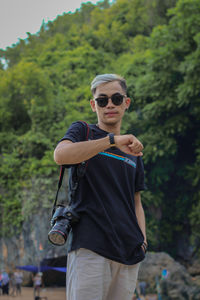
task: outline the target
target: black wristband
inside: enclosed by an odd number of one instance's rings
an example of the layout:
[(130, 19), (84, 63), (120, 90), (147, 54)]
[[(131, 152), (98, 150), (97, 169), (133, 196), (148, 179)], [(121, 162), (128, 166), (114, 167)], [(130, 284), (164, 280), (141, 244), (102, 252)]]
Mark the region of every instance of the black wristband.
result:
[(113, 133), (109, 133), (108, 136), (109, 136), (110, 146), (113, 147), (115, 146), (114, 134)]
[(145, 254), (146, 253), (148, 248), (148, 244), (145, 242), (143, 242), (142, 246), (144, 249)]

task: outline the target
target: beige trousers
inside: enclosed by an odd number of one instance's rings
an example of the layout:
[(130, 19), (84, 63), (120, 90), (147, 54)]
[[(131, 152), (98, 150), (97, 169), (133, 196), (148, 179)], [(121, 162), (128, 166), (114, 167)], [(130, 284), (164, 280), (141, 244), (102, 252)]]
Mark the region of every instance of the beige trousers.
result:
[(67, 300), (131, 300), (135, 290), (139, 268), (139, 264), (133, 265), (125, 265), (105, 258), (89, 250), (81, 248), (81, 249), (73, 251), (68, 254), (67, 267), (67, 276), (66, 280), (67, 294)]

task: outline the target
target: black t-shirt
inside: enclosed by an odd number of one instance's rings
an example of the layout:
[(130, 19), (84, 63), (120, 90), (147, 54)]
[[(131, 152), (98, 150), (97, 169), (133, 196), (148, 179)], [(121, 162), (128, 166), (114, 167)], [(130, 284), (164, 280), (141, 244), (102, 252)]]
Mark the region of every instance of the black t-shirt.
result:
[[(141, 157), (137, 157), (129, 155), (121, 151), (117, 148), (110, 148), (89, 159), (85, 175), (81, 180), (76, 192), (75, 205), (76, 212), (80, 215), (80, 221), (73, 226), (73, 236), (71, 250), (75, 250), (81, 248), (85, 248), (93, 251), (107, 258), (124, 264), (131, 265), (143, 260), (145, 255), (141, 247), (144, 237), (137, 221), (134, 204), (134, 193), (145, 189), (144, 178), (144, 170)], [(86, 140), (86, 127), (83, 122), (74, 122), (61, 140), (69, 140), (75, 143)], [(90, 136), (93, 139), (99, 139), (105, 137), (109, 133), (93, 125), (89, 125), (90, 129)]]

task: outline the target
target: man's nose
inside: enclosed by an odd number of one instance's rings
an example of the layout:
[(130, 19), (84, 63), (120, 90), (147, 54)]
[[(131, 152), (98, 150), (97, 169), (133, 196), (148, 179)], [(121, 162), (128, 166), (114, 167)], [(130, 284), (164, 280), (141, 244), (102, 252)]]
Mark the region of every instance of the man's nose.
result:
[(115, 105), (113, 103), (111, 99), (112, 98), (108, 98), (108, 102), (107, 107), (111, 107)]

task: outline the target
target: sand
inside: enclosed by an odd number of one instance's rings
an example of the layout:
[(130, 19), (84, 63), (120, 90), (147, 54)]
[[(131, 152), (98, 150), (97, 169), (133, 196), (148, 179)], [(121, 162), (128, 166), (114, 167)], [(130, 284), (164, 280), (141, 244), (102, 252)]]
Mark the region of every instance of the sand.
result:
[[(46, 300), (66, 300), (65, 292), (65, 288), (55, 288), (51, 287), (53, 288), (45, 288), (41, 289), (40, 296), (41, 297), (47, 297)], [(33, 288), (23, 287), (22, 286), (22, 291), (21, 296), (14, 296), (0, 295), (0, 300), (9, 300), (13, 299), (18, 300), (34, 300), (33, 292)], [(45, 300), (45, 298), (42, 298), (42, 300)]]
[[(41, 289), (40, 296), (40, 297), (44, 297), (40, 300), (66, 300), (65, 292), (65, 288), (58, 288), (48, 287), (50, 288), (45, 288)], [(21, 296), (14, 296), (0, 295), (0, 300), (34, 300), (33, 292), (33, 288), (23, 287), (22, 288), (22, 292)], [(157, 296), (155, 295), (147, 295), (145, 300), (157, 300)], [(145, 299), (141, 297), (142, 300)]]

